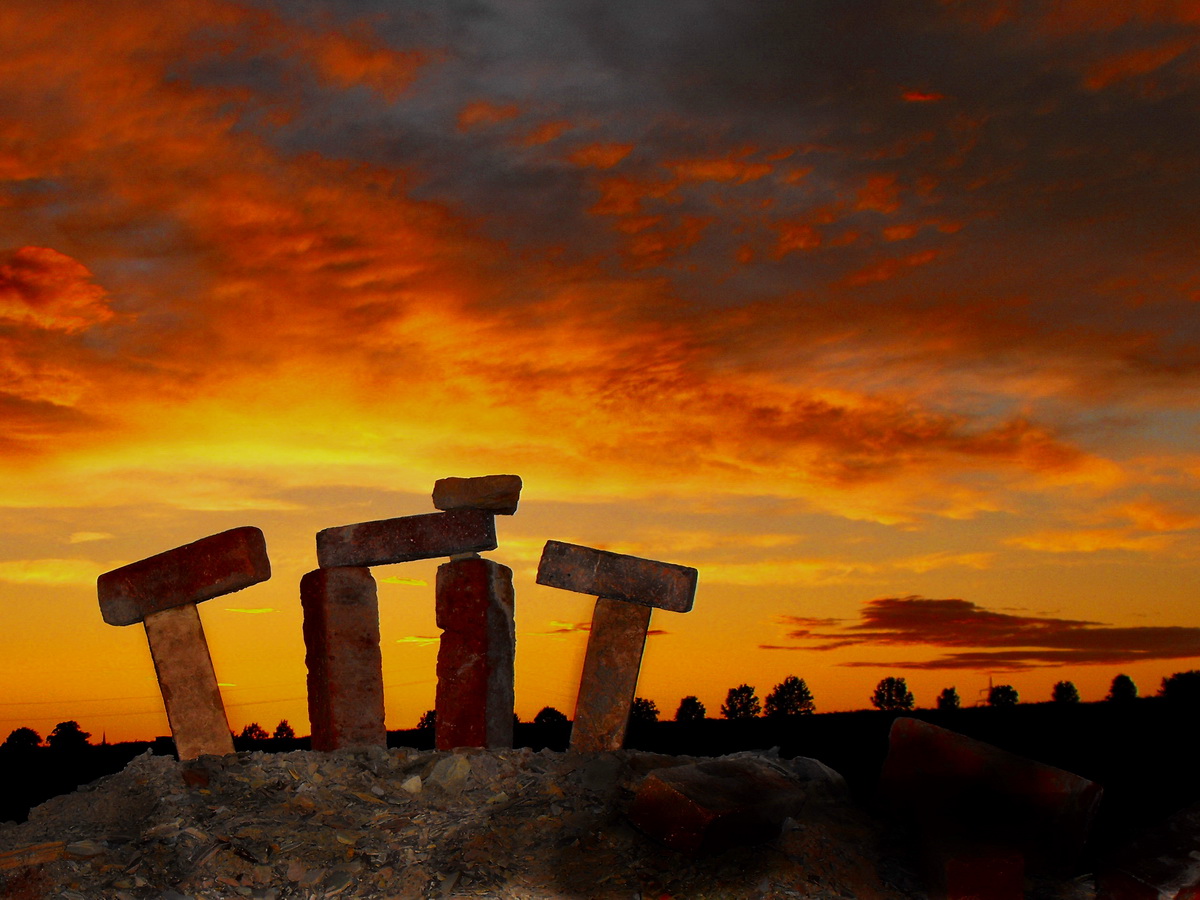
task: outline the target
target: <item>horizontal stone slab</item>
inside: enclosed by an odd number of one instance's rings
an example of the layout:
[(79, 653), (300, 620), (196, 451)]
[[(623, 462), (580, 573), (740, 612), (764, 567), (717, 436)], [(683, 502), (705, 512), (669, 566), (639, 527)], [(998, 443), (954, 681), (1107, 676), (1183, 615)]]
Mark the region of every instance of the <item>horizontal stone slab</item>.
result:
[(696, 569), (557, 541), (548, 541), (543, 551), (536, 578), (537, 584), (684, 613), (692, 609), (699, 574)]
[(511, 515), (516, 512), (522, 487), (521, 477), (514, 475), (490, 475), (469, 478), (451, 477), (440, 479), (435, 484), (432, 497), (434, 507), (439, 510), (472, 509), (485, 510), (497, 515)]
[(316, 535), (318, 564), (321, 568), (342, 567), (368, 567), (492, 550), (497, 548), (494, 520), (492, 513), (473, 509), (460, 509), (450, 511), (366, 522), (324, 529)]
[(99, 603), (104, 621), (112, 625), (128, 625), (143, 621), (148, 614), (192, 603), (197, 603), (240, 590), (270, 578), (271, 571), (263, 534), (257, 527), (246, 526), (219, 533), (107, 572), (99, 576), (97, 583)]

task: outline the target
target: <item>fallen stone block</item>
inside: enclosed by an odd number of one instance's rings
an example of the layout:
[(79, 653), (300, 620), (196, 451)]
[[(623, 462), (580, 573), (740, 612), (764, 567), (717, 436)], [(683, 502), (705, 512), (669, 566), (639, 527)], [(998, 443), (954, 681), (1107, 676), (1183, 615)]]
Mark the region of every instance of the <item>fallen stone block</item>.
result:
[(1177, 812), (1118, 852), (1109, 864), (1097, 873), (1097, 900), (1195, 900), (1200, 897), (1200, 805), (1193, 805)]
[(316, 535), (318, 563), (322, 568), (341, 567), (366, 567), (494, 550), (497, 546), (493, 514), (475, 509), (458, 509), (450, 511), (366, 522), (324, 529)]
[(307, 573), (300, 582), (312, 749), (326, 751), (349, 747), (386, 746), (386, 739), (379, 618), (376, 582), (366, 567), (339, 567), (320, 569)]
[(938, 838), (924, 846), (922, 855), (931, 895), (936, 900), (1025, 900), (1025, 871), (1024, 856), (1018, 850), (950, 838)]
[(1072, 773), (1046, 765), (913, 718), (897, 717), (891, 729), (889, 750), (880, 781), (880, 797), (896, 816), (914, 825), (927, 838), (952, 837), (980, 845), (1020, 852), (1031, 871), (1070, 872), (1081, 856), (1103, 789), (1098, 785)]
[(521, 477), (514, 475), (490, 475), (470, 478), (452, 477), (440, 479), (435, 482), (432, 498), (434, 507), (439, 510), (471, 509), (484, 510), (496, 515), (512, 515), (516, 512), (522, 487)]
[(775, 767), (761, 760), (742, 758), (717, 760), (656, 770), (644, 778), (628, 811), (629, 820), (643, 832), (676, 851), (702, 855), (719, 853), (735, 846), (766, 842), (779, 836), (785, 819), (797, 815), (806, 801), (807, 793), (804, 787)]
[(514, 595), (511, 569), (486, 558), (454, 559), (437, 568), (435, 622), (443, 630), (437, 658), (436, 719), (436, 745), (439, 750), (460, 747), (512, 748), (513, 742), (515, 632), (514, 620)]

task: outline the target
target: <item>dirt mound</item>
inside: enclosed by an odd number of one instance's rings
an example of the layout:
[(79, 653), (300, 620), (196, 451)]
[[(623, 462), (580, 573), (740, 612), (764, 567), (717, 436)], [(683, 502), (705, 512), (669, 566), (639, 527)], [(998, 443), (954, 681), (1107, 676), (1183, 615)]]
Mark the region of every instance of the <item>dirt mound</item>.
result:
[(241, 753), (180, 764), (169, 758), (141, 755), (119, 773), (38, 806), (25, 824), (0, 827), (0, 896), (83, 898), (350, 898), (643, 898), (849, 898), (889, 900), (923, 896), (880, 825), (850, 803), (840, 776), (811, 760), (786, 761), (767, 754), (739, 754), (768, 760), (803, 785), (808, 796), (802, 815), (787, 821), (780, 837), (766, 845), (735, 849), (708, 859), (683, 856), (658, 845), (629, 825), (624, 814), (642, 777), (656, 769), (699, 760), (628, 751), (596, 755), (523, 750), (434, 752), (376, 749), (353, 752)]

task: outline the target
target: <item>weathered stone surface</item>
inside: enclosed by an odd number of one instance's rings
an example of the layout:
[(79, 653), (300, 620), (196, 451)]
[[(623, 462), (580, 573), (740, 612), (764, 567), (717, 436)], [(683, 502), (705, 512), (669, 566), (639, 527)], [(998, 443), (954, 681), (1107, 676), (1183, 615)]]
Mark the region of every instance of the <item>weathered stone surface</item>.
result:
[(804, 788), (777, 768), (762, 760), (747, 758), (730, 758), (658, 770), (649, 774), (640, 786), (628, 814), (632, 823), (642, 831), (676, 851), (700, 854), (718, 853), (739, 845), (762, 843), (777, 837), (786, 818), (797, 814), (808, 797)]
[(913, 718), (900, 717), (892, 725), (888, 755), (881, 778), (881, 796), (897, 815), (914, 823), (926, 836), (951, 835), (980, 844), (1020, 851), (1031, 870), (1069, 871), (1081, 854), (1103, 790), (1099, 785), (1066, 771), (1048, 766)]
[(925, 847), (924, 858), (926, 873), (933, 897), (939, 900), (1025, 900), (1025, 874), (1024, 857), (1020, 852), (1010, 848), (946, 839), (942, 839), (934, 844)]
[(233, 752), (232, 738), (197, 607), (192, 602), (184, 605), (151, 613), (144, 618), (144, 624), (168, 720), (180, 760), (192, 759), (205, 754), (223, 755)]
[(537, 583), (567, 590), (680, 612), (688, 612), (692, 607), (696, 590), (698, 574), (696, 569), (557, 541), (547, 541), (538, 568)]
[(436, 744), (439, 749), (462, 747), (512, 748), (513, 738), (515, 628), (512, 570), (489, 559), (469, 558), (446, 562), (436, 571), (436, 623), (443, 631), (437, 659), (436, 720)]
[(450, 511), (366, 522), (324, 529), (316, 535), (318, 563), (322, 568), (339, 567), (367, 567), (492, 550), (497, 548), (493, 513), (474, 509), (460, 509)]
[(141, 621), (149, 614), (189, 603), (197, 603), (239, 590), (268, 579), (271, 573), (263, 534), (258, 528), (246, 526), (219, 533), (107, 572), (99, 576), (97, 584), (100, 608), (105, 622), (112, 625), (129, 625)]
[(647, 632), (652, 611), (650, 607), (599, 597), (595, 606), (572, 728), (571, 749), (586, 752), (610, 751), (622, 748), (634, 696)]
[(452, 477), (439, 479), (435, 484), (432, 496), (434, 508), (441, 510), (470, 509), (485, 510), (497, 515), (512, 515), (516, 512), (522, 487), (521, 477), (514, 475), (490, 475), (470, 478)]
[(376, 582), (366, 567), (337, 567), (311, 571), (301, 579), (301, 597), (306, 658), (309, 711), (313, 749), (326, 751), (349, 747), (386, 746), (380, 633)]
[(1200, 897), (1200, 805), (1193, 805), (1177, 812), (1120, 851), (1107, 867), (1097, 873), (1097, 900), (1193, 900)]

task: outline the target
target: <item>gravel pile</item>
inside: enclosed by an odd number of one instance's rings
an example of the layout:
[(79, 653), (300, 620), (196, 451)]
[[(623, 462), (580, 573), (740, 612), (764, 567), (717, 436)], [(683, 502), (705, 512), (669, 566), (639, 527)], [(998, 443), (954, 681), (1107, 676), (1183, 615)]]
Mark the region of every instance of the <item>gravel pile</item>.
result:
[[(0, 826), (0, 897), (181, 900), (185, 898), (454, 898), (458, 897), (659, 900), (666, 898), (790, 898), (888, 900), (924, 897), (880, 826), (848, 800), (841, 778), (832, 772), (808, 782), (809, 798), (799, 820), (788, 820), (781, 837), (764, 846), (736, 849), (706, 860), (683, 856), (658, 845), (630, 826), (623, 815), (640, 780), (653, 769), (699, 761), (630, 751), (596, 755), (523, 750), (432, 752), (376, 749), (351, 752), (240, 753), (183, 763), (146, 753), (121, 772), (37, 807), (25, 824)], [(767, 754), (738, 754), (766, 758), (785, 770), (792, 764)], [(812, 779), (812, 761), (796, 768)]]

